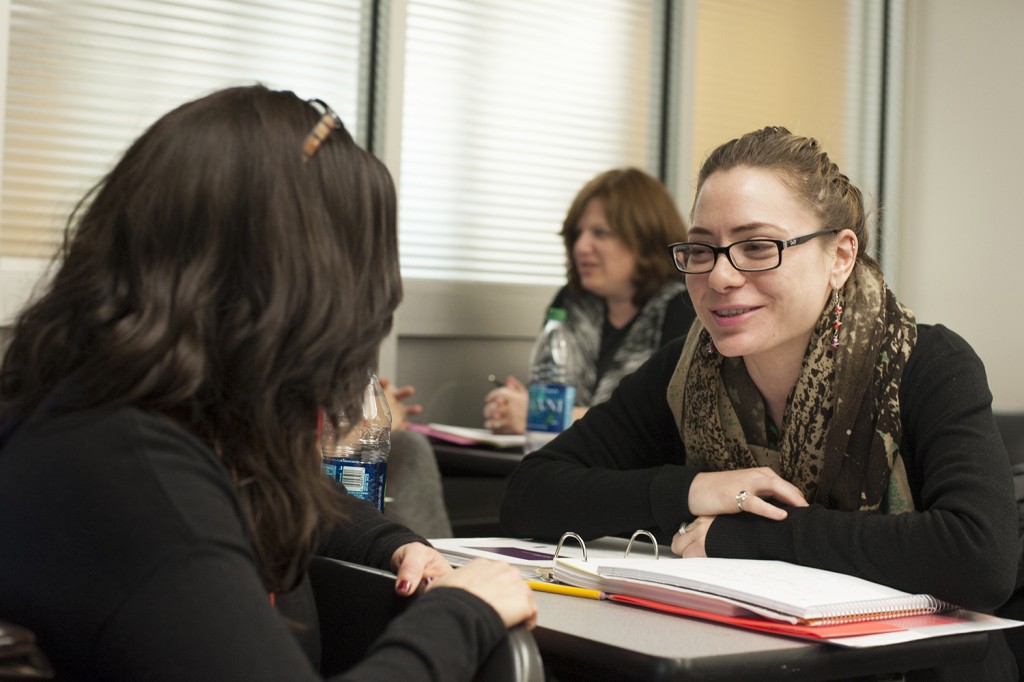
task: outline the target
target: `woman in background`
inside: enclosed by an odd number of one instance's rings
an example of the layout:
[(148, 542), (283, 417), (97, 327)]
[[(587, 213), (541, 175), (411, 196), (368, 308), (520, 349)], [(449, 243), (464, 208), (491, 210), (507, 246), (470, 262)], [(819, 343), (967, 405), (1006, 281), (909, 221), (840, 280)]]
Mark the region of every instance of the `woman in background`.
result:
[[(622, 378), (639, 367), (656, 350), (670, 340), (685, 334), (695, 316), (678, 274), (664, 256), (666, 245), (686, 239), (686, 226), (672, 198), (661, 182), (640, 170), (626, 167), (601, 173), (582, 188), (571, 205), (561, 232), (568, 259), (568, 284), (560, 290), (549, 306), (567, 309), (565, 325), (572, 348), (572, 382), (576, 389), (575, 419), (581, 417), (588, 407), (606, 400)], [(491, 391), (485, 398), (484, 415), (485, 427), (497, 433), (525, 433), (527, 389), (519, 379), (509, 375), (504, 386)]]
[(44, 293), (19, 316), (0, 374), (0, 546), (10, 549), (0, 565), (1, 617), (31, 628), (61, 678), (128, 680), (294, 680), (318, 678), (315, 665), (299, 646), (317, 626), (278, 615), (274, 604), (307, 596), (306, 566), (315, 553), (396, 571), (399, 595), (427, 588), (376, 642), (345, 679), (469, 679), (509, 626), (535, 618), (532, 596), (516, 570), (492, 561), (454, 571), (420, 536), (385, 519), (369, 504), (348, 496), (322, 475), (316, 430), (318, 412), (352, 411), (358, 404), (366, 375), (401, 297), (392, 181), (384, 165), (356, 145), (335, 114), (325, 104), (255, 86), (223, 90), (170, 111), (141, 136), (71, 218), (59, 268)]
[[(867, 223), (862, 195), (814, 140), (771, 126), (723, 144), (706, 159), (698, 177), (689, 241), (670, 247), (700, 320), (685, 338), (673, 341), (622, 383), (612, 396), (543, 448), (525, 457), (510, 479), (500, 515), (510, 535), (552, 539), (571, 529), (586, 538), (651, 528), (681, 556), (780, 560), (854, 575), (912, 593), (927, 593), (966, 608), (1008, 614), (1024, 600), (1024, 566), (1009, 461), (991, 410), (992, 399), (982, 362), (965, 340), (943, 326), (918, 323), (887, 286), (879, 267), (867, 253)], [(1015, 657), (1024, 654), (1021, 627), (992, 634), (988, 658), (978, 667), (932, 671), (931, 676), (947, 679), (1017, 680)]]

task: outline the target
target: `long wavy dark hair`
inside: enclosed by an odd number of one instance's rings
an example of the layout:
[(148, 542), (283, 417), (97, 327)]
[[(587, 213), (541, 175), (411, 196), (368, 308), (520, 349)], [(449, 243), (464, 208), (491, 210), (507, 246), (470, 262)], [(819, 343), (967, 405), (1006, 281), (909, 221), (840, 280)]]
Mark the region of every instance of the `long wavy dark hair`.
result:
[(265, 586), (273, 591), (290, 588), (313, 549), (320, 521), (339, 518), (337, 492), (322, 475), (316, 440), (317, 409), (353, 411), (400, 297), (394, 186), (385, 165), (357, 146), (343, 127), (332, 132), (308, 163), (303, 163), (302, 143), (322, 114), (294, 94), (255, 86), (224, 89), (175, 109), (150, 126), (70, 216), (54, 277), (37, 299), (21, 313), (0, 369), (0, 410), (27, 414), (61, 383), (74, 385), (72, 409), (130, 406), (164, 414), (208, 443), (232, 473), (250, 529)]

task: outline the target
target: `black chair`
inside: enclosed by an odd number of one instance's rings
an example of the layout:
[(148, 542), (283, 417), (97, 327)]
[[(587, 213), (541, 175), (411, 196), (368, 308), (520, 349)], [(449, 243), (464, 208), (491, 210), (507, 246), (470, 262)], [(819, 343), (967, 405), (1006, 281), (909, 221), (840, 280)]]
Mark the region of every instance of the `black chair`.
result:
[[(1020, 530), (1024, 534), (1024, 413), (995, 413), (995, 420), (1008, 454), (1013, 474)], [(1007, 642), (1017, 659), (1022, 681), (1024, 678), (1024, 628), (1013, 628), (1003, 632)], [(1024, 587), (1021, 587), (1006, 604), (996, 611), (996, 615), (1007, 618), (1019, 620), (1024, 619)]]
[[(344, 671), (358, 661), (374, 639), (383, 631), (391, 619), (402, 612), (409, 603), (409, 599), (400, 597), (393, 592), (396, 576), (389, 572), (323, 557), (314, 557), (309, 568), (309, 575), (318, 614), (321, 644), (320, 673), (326, 676)], [(479, 669), (475, 678), (481, 682), (543, 682), (545, 675), (538, 647), (531, 633), (523, 626), (509, 630), (508, 637), (499, 644)], [(345, 647), (329, 646), (330, 642), (346, 641)], [(359, 618), (351, 618), (352, 613), (359, 613)]]
[(1008, 454), (1013, 473), (1019, 516), (1020, 527), (1024, 531), (1024, 413), (996, 413), (995, 420)]

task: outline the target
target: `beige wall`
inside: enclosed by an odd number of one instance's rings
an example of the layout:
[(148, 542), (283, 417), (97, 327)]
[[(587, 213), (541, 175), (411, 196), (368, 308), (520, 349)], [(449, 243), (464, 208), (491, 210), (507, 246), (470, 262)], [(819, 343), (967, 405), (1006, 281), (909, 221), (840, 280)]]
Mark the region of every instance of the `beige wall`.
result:
[(997, 411), (1024, 410), (1024, 282), (1024, 214), (1021, 210), (1024, 184), (1024, 4), (1021, 0), (908, 0), (905, 122), (902, 130), (903, 170), (899, 189), (902, 213), (897, 238), (898, 295), (925, 322), (941, 322), (967, 338), (985, 362)]
[[(855, 91), (846, 81), (857, 71), (847, 61), (856, 58), (857, 52), (847, 45), (847, 2), (808, 0), (772, 0), (770, 4), (760, 0), (700, 0), (696, 14), (693, 108), (692, 173), (693, 182), (706, 156), (722, 142), (767, 125), (783, 125), (798, 134), (816, 137), (839, 165), (845, 169), (843, 147), (847, 127), (857, 122), (845, 119), (848, 93)], [(684, 211), (688, 211), (691, 194), (680, 200)]]

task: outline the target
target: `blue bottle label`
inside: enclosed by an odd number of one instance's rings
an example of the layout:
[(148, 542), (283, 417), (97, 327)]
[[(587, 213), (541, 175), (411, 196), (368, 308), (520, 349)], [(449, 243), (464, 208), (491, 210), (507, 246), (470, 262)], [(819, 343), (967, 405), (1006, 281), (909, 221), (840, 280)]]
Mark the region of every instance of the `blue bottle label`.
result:
[(562, 384), (554, 384), (532, 383), (529, 387), (527, 427), (527, 431), (540, 432), (559, 433), (571, 425), (573, 418), (573, 410), (575, 398), (575, 387)]
[(327, 476), (343, 485), (349, 494), (370, 501), (383, 513), (385, 493), (387, 465), (386, 461), (365, 462), (343, 458), (324, 457), (322, 461), (322, 469)]

